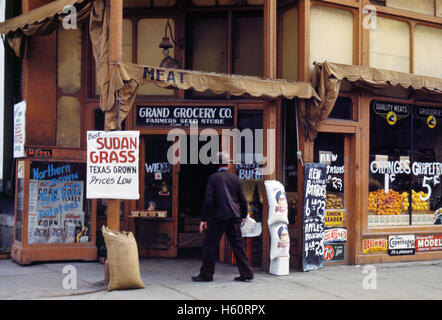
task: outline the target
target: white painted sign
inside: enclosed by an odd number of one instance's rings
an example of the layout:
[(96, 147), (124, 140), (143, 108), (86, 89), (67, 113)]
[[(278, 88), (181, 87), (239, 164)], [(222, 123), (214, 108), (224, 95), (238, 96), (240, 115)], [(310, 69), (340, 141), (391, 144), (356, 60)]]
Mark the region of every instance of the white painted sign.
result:
[(14, 124), (13, 128), (14, 132), (14, 141), (13, 158), (21, 158), (25, 157), (25, 124), (26, 102), (24, 101), (14, 105)]
[(139, 131), (87, 131), (87, 199), (139, 199)]

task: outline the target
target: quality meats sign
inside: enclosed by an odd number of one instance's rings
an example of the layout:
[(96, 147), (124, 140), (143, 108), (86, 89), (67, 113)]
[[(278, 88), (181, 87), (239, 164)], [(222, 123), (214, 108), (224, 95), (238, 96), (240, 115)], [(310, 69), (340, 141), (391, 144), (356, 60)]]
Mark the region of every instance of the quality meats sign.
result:
[(442, 235), (438, 234), (439, 235), (418, 236), (416, 236), (416, 252), (421, 252), (438, 251), (442, 251)]
[(87, 198), (92, 199), (96, 198), (103, 199), (139, 199), (139, 131), (112, 131), (108, 132), (100, 131), (87, 131)]

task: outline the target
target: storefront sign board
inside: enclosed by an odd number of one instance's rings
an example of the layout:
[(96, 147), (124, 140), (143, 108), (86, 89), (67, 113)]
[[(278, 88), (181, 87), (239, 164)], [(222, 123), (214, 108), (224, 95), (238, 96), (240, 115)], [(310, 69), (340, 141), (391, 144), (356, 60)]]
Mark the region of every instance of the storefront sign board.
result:
[(87, 198), (92, 199), (96, 198), (101, 199), (139, 199), (139, 131), (112, 131), (108, 132), (100, 131), (87, 131)]
[(188, 127), (192, 124), (198, 125), (198, 127), (234, 127), (234, 118), (235, 112), (234, 107), (230, 106), (151, 106), (142, 105), (137, 106), (136, 119), (136, 125), (139, 127)]

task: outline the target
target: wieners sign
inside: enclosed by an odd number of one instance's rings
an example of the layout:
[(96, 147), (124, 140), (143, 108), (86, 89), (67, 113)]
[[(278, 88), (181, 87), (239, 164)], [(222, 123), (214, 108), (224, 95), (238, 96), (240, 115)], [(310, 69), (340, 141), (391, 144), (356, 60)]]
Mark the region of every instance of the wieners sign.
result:
[(112, 131), (108, 132), (100, 131), (87, 131), (87, 199), (139, 199), (139, 131)]

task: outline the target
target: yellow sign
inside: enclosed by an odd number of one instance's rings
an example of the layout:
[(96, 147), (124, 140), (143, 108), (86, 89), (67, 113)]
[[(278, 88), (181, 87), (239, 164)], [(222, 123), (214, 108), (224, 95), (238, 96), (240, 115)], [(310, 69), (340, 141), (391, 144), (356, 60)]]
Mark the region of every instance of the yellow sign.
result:
[(428, 127), (432, 129), (436, 127), (436, 122), (437, 124), (436, 117), (435, 119), (434, 115), (430, 115), (427, 119), (427, 123)]
[(388, 249), (388, 243), (387, 239), (364, 239), (363, 242), (362, 246), (362, 250), (364, 254), (372, 252), (386, 252)]
[(388, 111), (387, 118), (387, 123), (390, 125), (395, 125), (397, 121), (397, 116), (395, 112), (394, 111), (390, 111), (389, 113)]
[(344, 218), (344, 214), (345, 210), (338, 210), (335, 209), (331, 210), (325, 210), (325, 221), (324, 226), (327, 227), (342, 226)]

